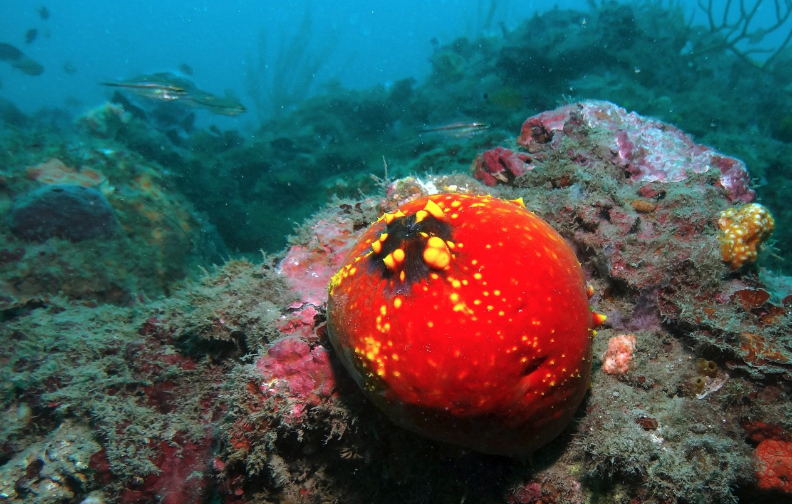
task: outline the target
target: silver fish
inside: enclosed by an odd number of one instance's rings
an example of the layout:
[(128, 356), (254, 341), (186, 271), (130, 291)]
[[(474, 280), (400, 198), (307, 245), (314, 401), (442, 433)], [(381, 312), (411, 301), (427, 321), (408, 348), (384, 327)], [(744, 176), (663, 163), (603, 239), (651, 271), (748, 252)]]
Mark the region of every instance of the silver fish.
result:
[(228, 94), (224, 97), (219, 97), (210, 93), (197, 90), (197, 92), (192, 93), (183, 101), (189, 105), (202, 108), (219, 115), (236, 116), (246, 112), (246, 108), (232, 95)]
[(449, 124), (433, 127), (428, 127), (424, 128), (419, 131), (420, 134), (437, 133), (447, 134), (459, 138), (466, 138), (482, 132), (484, 130), (490, 127), (489, 123), (473, 122), (455, 122)]
[(118, 87), (126, 89), (142, 97), (158, 101), (172, 101), (180, 99), (184, 97), (188, 94), (188, 87), (194, 87), (191, 83), (173, 74), (167, 73), (155, 73), (157, 74), (145, 75), (114, 82), (103, 82), (102, 85), (113, 87)]

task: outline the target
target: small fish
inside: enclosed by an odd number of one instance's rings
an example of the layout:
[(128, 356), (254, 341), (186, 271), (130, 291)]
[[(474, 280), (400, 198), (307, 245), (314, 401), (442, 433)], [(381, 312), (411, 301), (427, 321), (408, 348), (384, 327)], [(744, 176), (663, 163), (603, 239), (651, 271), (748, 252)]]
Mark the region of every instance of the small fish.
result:
[(44, 71), (44, 67), (39, 63), (29, 58), (21, 51), (10, 44), (0, 42), (0, 61), (8, 61), (11, 66), (16, 69), (29, 75), (41, 75)]
[(38, 30), (33, 28), (31, 28), (26, 32), (25, 37), (26, 44), (30, 44), (35, 41), (38, 35)]
[(201, 91), (198, 91), (191, 94), (186, 101), (194, 106), (203, 108), (211, 112), (219, 115), (236, 116), (246, 112), (246, 108), (241, 104), (233, 93), (227, 92), (225, 97), (219, 97), (210, 93)]
[(179, 71), (183, 74), (188, 76), (192, 76), (194, 73), (194, 71), (191, 66), (188, 65), (183, 63), (179, 67)]
[(184, 89), (177, 86), (155, 83), (142, 82), (138, 83), (105, 82), (100, 84), (107, 86), (123, 88), (135, 93), (142, 97), (160, 101), (170, 101), (177, 100), (187, 95)]
[(227, 93), (225, 97), (220, 97), (200, 89), (188, 78), (167, 72), (150, 74), (115, 82), (103, 82), (102, 85), (120, 88), (134, 93), (141, 97), (156, 101), (168, 103), (173, 102), (180, 106), (202, 108), (216, 114), (234, 116), (244, 113), (246, 109), (232, 93)]
[(49, 18), (50, 14), (49, 9), (48, 11), (47, 7), (42, 5), (37, 11), (41, 19), (45, 20)]
[(44, 72), (44, 67), (42, 65), (28, 57), (16, 47), (6, 43), (0, 43), (0, 61), (6, 61), (10, 63), (12, 67), (19, 70), (28, 75), (35, 76), (39, 75)]
[(44, 67), (37, 62), (25, 56), (11, 63), (12, 67), (19, 70), (28, 75), (33, 76), (38, 76), (44, 72)]
[(24, 54), (20, 50), (14, 46), (6, 43), (0, 43), (0, 61), (16, 61), (23, 58)]
[(64, 63), (62, 67), (64, 72), (69, 75), (73, 75), (73, 74), (77, 73), (77, 68), (72, 64), (68, 62)]
[(419, 132), (420, 134), (433, 133), (441, 133), (460, 138), (468, 137), (477, 134), (490, 127), (489, 123), (473, 122), (456, 122), (440, 126), (423, 128)]
[(192, 87), (191, 83), (171, 74), (165, 73), (159, 73), (157, 74), (145, 75), (121, 81), (113, 82), (104, 82), (100, 84), (107, 86), (123, 88), (135, 93), (142, 97), (158, 101), (171, 101), (178, 100), (185, 97), (188, 93), (187, 88)]

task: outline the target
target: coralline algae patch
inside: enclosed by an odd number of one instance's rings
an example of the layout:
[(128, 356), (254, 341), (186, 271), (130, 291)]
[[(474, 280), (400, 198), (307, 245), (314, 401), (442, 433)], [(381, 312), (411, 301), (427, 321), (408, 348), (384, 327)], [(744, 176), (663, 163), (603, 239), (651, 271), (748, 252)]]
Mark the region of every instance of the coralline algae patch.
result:
[(328, 308), (329, 337), (343, 363), (368, 397), (399, 425), (432, 438), (494, 454), (525, 456), (556, 437), (569, 421), (589, 386), (592, 328), (603, 319), (589, 310), (587, 285), (576, 256), (556, 231), (525, 208), (521, 201), (505, 201), (490, 197), (441, 194), (411, 201), (395, 212), (383, 216), (364, 233), (350, 253), (345, 264), (330, 282)]
[(327, 296), (327, 285), (333, 275), (341, 266), (349, 250), (371, 220), (375, 219), (374, 203), (369, 200), (353, 204), (341, 203), (338, 208), (328, 209), (322, 218), (313, 219), (304, 225), (299, 234), (304, 237), (303, 243), (294, 243), (279, 264), (278, 270), (293, 286), (301, 304), (320, 306), (325, 303)]
[(330, 362), (328, 351), (319, 345), (312, 349), (309, 344), (297, 337), (290, 336), (279, 340), (268, 350), (267, 355), (261, 358), (256, 365), (263, 379), (259, 387), (264, 398), (274, 398), (284, 418), (288, 423), (297, 424), (303, 422), (310, 409), (319, 405), (322, 400), (330, 397), (335, 387), (335, 380)]

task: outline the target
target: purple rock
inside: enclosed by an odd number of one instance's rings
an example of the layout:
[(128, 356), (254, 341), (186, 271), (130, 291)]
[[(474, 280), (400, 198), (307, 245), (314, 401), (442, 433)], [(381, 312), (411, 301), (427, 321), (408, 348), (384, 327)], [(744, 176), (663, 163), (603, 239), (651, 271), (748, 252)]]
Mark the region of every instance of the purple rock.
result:
[(10, 229), (17, 236), (26, 240), (43, 241), (53, 237), (57, 237), (75, 242), (95, 238), (104, 238), (112, 235), (117, 224), (112, 208), (102, 193), (95, 189), (77, 185), (61, 184), (43, 186), (20, 197), (11, 210), (8, 219)]
[(603, 138), (613, 155), (612, 162), (623, 168), (633, 182), (658, 182), (670, 183), (683, 181), (696, 173), (704, 173), (716, 168), (721, 173), (720, 184), (731, 202), (751, 202), (756, 195), (750, 188), (750, 178), (743, 161), (721, 154), (709, 147), (695, 143), (691, 137), (675, 127), (657, 120), (641, 116), (605, 101), (585, 101), (580, 103), (568, 105), (530, 117), (524, 123), (517, 143), (532, 153), (550, 150), (558, 150), (563, 137), (586, 134), (585, 131), (594, 131)]

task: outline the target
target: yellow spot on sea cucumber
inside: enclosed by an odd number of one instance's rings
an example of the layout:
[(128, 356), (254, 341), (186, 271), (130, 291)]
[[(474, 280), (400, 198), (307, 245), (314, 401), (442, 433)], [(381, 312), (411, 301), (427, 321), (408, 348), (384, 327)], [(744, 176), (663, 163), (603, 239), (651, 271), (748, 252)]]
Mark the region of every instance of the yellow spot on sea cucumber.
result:
[(402, 263), (404, 261), (405, 257), (405, 253), (403, 249), (399, 248), (398, 248), (393, 251), (393, 256), (394, 260), (398, 263)]
[(435, 218), (439, 220), (444, 220), (445, 216), (442, 209), (432, 200), (429, 200), (423, 209), (430, 214)]
[(435, 269), (444, 269), (449, 265), (451, 258), (450, 253), (446, 244), (445, 241), (438, 237), (434, 236), (429, 238), (423, 253), (423, 258), (427, 265)]

